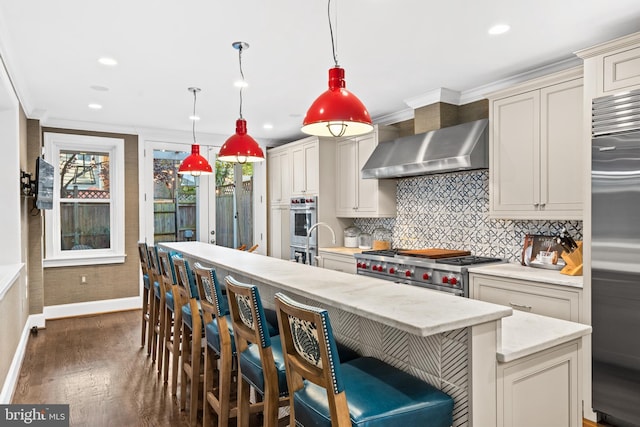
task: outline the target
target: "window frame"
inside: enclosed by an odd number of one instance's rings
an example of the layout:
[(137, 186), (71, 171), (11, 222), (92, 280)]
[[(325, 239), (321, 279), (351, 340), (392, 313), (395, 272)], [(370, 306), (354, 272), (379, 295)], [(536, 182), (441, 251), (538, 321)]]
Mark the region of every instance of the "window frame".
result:
[[(126, 258), (125, 247), (125, 202), (124, 198), (125, 184), (124, 139), (118, 138), (44, 132), (45, 160), (54, 165), (54, 186), (53, 209), (45, 211), (45, 248), (43, 262), (43, 267), (54, 267), (124, 263)], [(61, 240), (60, 207), (62, 201), (60, 195), (60, 153), (64, 150), (77, 151), (100, 152), (109, 153), (110, 225), (110, 249), (101, 249), (61, 250)]]

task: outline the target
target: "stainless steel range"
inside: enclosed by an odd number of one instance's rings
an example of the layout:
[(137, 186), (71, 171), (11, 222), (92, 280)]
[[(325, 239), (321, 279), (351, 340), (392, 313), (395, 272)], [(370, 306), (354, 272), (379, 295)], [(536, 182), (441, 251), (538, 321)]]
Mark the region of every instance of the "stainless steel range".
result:
[(469, 255), (443, 258), (431, 258), (425, 255), (406, 253), (396, 250), (384, 250), (382, 251), (365, 251), (354, 255), (357, 263), (357, 274), (369, 276), (392, 281), (396, 283), (413, 285), (452, 293), (456, 295), (469, 297), (469, 288), (468, 268), (489, 263), (502, 263), (507, 261), (502, 259)]

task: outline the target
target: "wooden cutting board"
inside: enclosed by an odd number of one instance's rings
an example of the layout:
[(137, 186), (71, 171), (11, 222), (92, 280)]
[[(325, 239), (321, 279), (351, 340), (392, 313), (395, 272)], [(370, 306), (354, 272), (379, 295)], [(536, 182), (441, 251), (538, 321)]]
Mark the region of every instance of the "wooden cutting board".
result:
[(470, 251), (458, 250), (443, 249), (437, 248), (430, 248), (428, 249), (407, 250), (401, 249), (398, 250), (398, 254), (416, 255), (435, 259), (442, 258), (465, 256), (472, 254)]

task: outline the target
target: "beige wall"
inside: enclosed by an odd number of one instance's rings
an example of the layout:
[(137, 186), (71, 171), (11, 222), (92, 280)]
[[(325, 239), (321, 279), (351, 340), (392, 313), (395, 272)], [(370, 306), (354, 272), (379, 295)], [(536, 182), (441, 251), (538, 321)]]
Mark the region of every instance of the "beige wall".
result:
[[(137, 252), (137, 242), (139, 235), (139, 213), (138, 208), (139, 200), (138, 165), (138, 137), (134, 135), (79, 131), (53, 128), (43, 128), (42, 132), (51, 132), (121, 138), (125, 139), (125, 250), (127, 257), (124, 264), (46, 268), (43, 275), (44, 289), (44, 306), (85, 302), (139, 296), (139, 264)], [(86, 276), (87, 284), (81, 284), (81, 276)]]
[[(43, 313), (44, 300), (43, 295), (42, 243), (43, 223), (43, 219), (41, 211), (35, 209), (31, 210), (34, 205), (34, 198), (27, 201), (29, 207), (29, 211), (23, 225), (28, 226), (28, 232), (27, 239), (23, 238), (23, 242), (28, 242), (27, 248), (28, 252), (28, 262), (27, 266), (29, 293), (29, 314), (39, 314)], [(25, 169), (35, 176), (35, 164), (36, 158), (40, 156), (42, 143), (41, 136), (41, 130), (39, 120), (28, 119), (26, 127), (26, 162)]]

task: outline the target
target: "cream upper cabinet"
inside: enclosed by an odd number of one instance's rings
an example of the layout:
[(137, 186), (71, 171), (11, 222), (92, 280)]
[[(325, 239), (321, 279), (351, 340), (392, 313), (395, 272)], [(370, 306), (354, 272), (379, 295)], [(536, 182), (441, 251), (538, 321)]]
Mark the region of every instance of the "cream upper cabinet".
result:
[(625, 91), (640, 89), (640, 31), (578, 52), (578, 56), (584, 59), (585, 74), (594, 77), (595, 83), (595, 91), (589, 95), (596, 97), (611, 95)]
[(350, 218), (365, 217), (392, 217), (396, 215), (396, 180), (361, 179), (360, 171), (379, 142), (382, 132), (385, 139), (392, 139), (397, 134), (392, 130), (376, 128), (373, 133), (340, 141), (336, 145), (336, 216)]
[(292, 179), (291, 195), (296, 196), (318, 195), (319, 187), (319, 139), (312, 137), (296, 143), (290, 150), (291, 157)]
[(287, 149), (272, 149), (267, 152), (268, 185), (269, 189), (269, 200), (271, 206), (284, 204), (288, 206), (290, 202), (290, 192), (291, 186), (289, 153)]
[(497, 218), (526, 219), (581, 219), (583, 204), (583, 106), (583, 86), (580, 69), (574, 69), (545, 77), (490, 96), (490, 120), (492, 124), (490, 134), (490, 216)]

